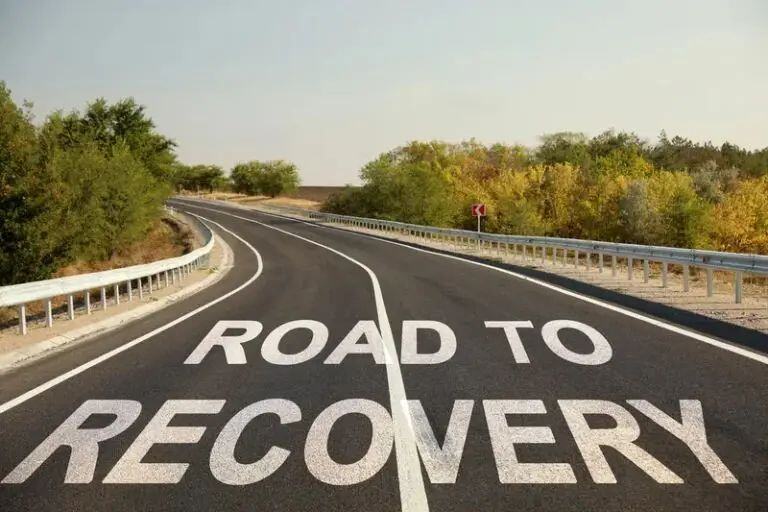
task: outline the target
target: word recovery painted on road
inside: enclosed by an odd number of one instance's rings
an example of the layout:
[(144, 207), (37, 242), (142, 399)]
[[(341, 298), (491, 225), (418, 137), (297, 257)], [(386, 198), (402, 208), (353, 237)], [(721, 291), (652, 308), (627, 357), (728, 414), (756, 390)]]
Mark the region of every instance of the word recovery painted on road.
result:
[[(642, 432), (637, 417), (651, 422), (673, 442), (685, 445), (714, 483), (731, 484), (739, 481), (708, 443), (702, 403), (694, 399), (677, 399), (674, 410), (663, 410), (652, 402), (634, 397), (620, 402), (601, 399), (558, 399), (549, 404), (537, 399), (455, 399), (447, 425), (432, 425), (421, 400), (404, 400), (420, 459), (428, 479), (433, 484), (455, 484), (470, 428), (485, 429), (501, 484), (578, 484), (572, 465), (568, 462), (520, 460), (517, 448), (533, 444), (558, 444), (551, 426), (532, 426), (522, 416), (538, 416), (563, 422), (591, 478), (587, 483), (616, 484), (618, 479), (605, 454), (619, 454), (659, 484), (683, 484), (683, 478), (637, 442)], [(377, 475), (391, 457), (396, 434), (390, 409), (377, 402), (363, 398), (344, 399), (328, 405), (315, 418), (306, 418), (299, 404), (283, 397), (260, 400), (239, 409), (216, 434), (211, 446), (208, 464), (212, 477), (223, 484), (237, 486), (255, 484), (276, 473), (290, 457), (302, 457), (310, 475), (328, 485), (354, 485)], [(55, 457), (68, 456), (64, 483), (92, 483), (99, 460), (100, 443), (119, 436), (140, 419), (144, 407), (136, 400), (86, 400), (1, 481), (5, 484), (25, 483), (39, 468)], [(182, 363), (195, 366), (214, 359), (232, 366), (249, 363), (244, 346), (261, 338), (260, 355), (270, 365), (300, 365), (314, 359), (328, 346), (330, 334), (325, 324), (310, 319), (288, 322), (266, 333), (260, 321), (218, 321)], [(165, 444), (199, 444), (207, 427), (191, 425), (184, 415), (219, 415), (228, 401), (221, 399), (171, 399), (164, 402), (102, 480), (106, 484), (173, 484), (181, 481), (190, 465), (182, 461), (144, 462), (153, 446)], [(363, 320), (354, 325), (321, 362), (327, 365), (342, 365), (351, 354), (369, 356), (372, 364), (433, 365), (449, 363), (459, 347), (454, 331), (444, 323), (426, 320), (403, 321), (398, 361), (385, 351), (381, 332), (374, 321)], [(486, 321), (483, 327), (509, 345), (511, 361), (517, 364), (535, 364), (519, 333), (524, 330), (537, 330), (542, 343), (551, 353), (568, 364), (587, 366), (607, 365), (614, 355), (610, 343), (596, 328), (571, 320), (553, 320), (536, 327), (529, 321)], [(274, 423), (265, 436), (286, 425), (301, 423), (309, 425), (303, 446), (272, 446), (255, 460), (237, 461), (234, 449), (249, 425), (261, 416), (269, 416)], [(338, 463), (330, 454), (329, 441), (334, 425), (350, 414), (371, 424), (367, 451), (354, 462)], [(308, 341), (302, 350), (288, 354), (281, 349), (281, 341), (293, 331), (306, 331)], [(590, 350), (575, 352), (563, 340), (566, 330), (588, 342)], [(419, 337), (428, 331), (439, 340), (439, 348), (426, 353), (419, 350)], [(94, 415), (109, 415), (113, 420), (97, 429), (85, 426)], [(484, 425), (470, 424), (474, 410), (482, 410)], [(599, 415), (609, 422), (598, 429), (589, 419)], [(445, 432), (441, 443), (436, 432)]]

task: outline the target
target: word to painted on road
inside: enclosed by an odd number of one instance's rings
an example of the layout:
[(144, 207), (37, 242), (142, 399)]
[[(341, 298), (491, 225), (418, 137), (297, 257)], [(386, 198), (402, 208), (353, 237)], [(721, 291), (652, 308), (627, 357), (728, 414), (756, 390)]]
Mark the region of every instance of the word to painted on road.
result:
[(486, 216), (486, 206), (485, 204), (477, 203), (479, 204), (474, 204), (471, 206), (471, 210), (472, 216), (478, 217), (482, 216)]
[[(683, 484), (683, 477), (640, 445), (640, 418), (655, 425), (653, 429), (686, 446), (712, 480), (719, 484), (737, 484), (738, 480), (708, 443), (701, 401), (682, 399), (668, 412), (643, 399), (629, 399), (623, 403), (601, 399), (558, 399), (549, 406), (538, 399), (454, 400), (447, 426), (432, 425), (420, 400), (405, 400), (399, 405), (408, 413), (419, 458), (431, 484), (456, 483), (474, 408), (482, 409), (484, 420), (482, 439), (488, 439), (501, 484), (577, 484), (576, 473), (569, 462), (519, 460), (518, 449), (525, 445), (554, 444), (573, 441), (594, 483), (615, 484), (618, 480), (605, 454), (615, 462), (618, 453), (659, 484)], [(319, 481), (332, 485), (354, 485), (375, 476), (391, 457), (397, 430), (390, 410), (373, 400), (349, 398), (330, 404), (310, 422), (296, 402), (282, 398), (262, 399), (241, 408), (230, 403), (228, 414), (232, 414), (212, 441), (207, 468), (216, 480), (227, 485), (239, 486), (257, 483), (276, 473), (290, 457), (302, 457), (308, 472)], [(5, 484), (25, 483), (39, 468), (55, 457), (68, 457), (64, 483), (92, 483), (99, 461), (100, 445), (116, 438), (137, 422), (144, 406), (134, 399), (86, 400), (1, 481)], [(104, 484), (172, 484), (180, 482), (191, 465), (187, 462), (166, 460), (143, 461), (154, 446), (165, 444), (198, 445), (207, 429), (199, 415), (219, 415), (228, 403), (225, 399), (171, 399), (161, 405), (103, 479)], [(403, 321), (399, 359), (388, 352), (376, 322), (366, 320), (357, 322), (322, 362), (329, 365), (340, 365), (350, 356), (370, 358), (373, 364), (433, 365), (448, 362), (457, 351), (456, 335), (448, 325), (435, 321)], [(520, 332), (537, 332), (546, 347), (555, 357), (576, 365), (595, 366), (608, 364), (614, 355), (609, 341), (593, 327), (572, 320), (553, 320), (536, 328), (531, 321), (485, 321), (489, 342), (508, 343), (511, 363), (534, 365)], [(297, 320), (278, 326), (263, 337), (260, 352), (266, 362), (276, 365), (298, 365), (316, 358), (329, 342), (329, 330), (323, 323), (312, 320)], [(219, 321), (183, 361), (185, 365), (217, 364), (240, 365), (248, 363), (244, 346), (260, 337), (264, 327), (259, 321)], [(340, 463), (333, 459), (329, 447), (332, 429), (342, 418), (371, 425), (367, 451), (355, 461)], [(275, 446), (269, 439), (295, 423), (306, 431), (304, 446)], [(255, 436), (266, 446), (243, 462), (235, 457), (236, 447), (241, 438)], [(308, 340), (302, 351), (288, 353), (281, 350), (281, 342), (294, 331), (306, 332)], [(427, 352), (419, 351), (419, 341), (428, 332), (431, 340), (439, 339), (438, 349)], [(520, 416), (547, 415), (550, 426), (533, 426)], [(110, 424), (96, 428), (88, 425), (93, 416), (110, 416)], [(591, 348), (577, 352), (568, 347), (576, 335)], [(256, 433), (249, 425), (268, 422), (270, 427)], [(556, 439), (554, 432), (570, 432), (570, 440)], [(603, 416), (602, 427), (595, 427), (594, 416)], [(445, 432), (442, 445), (435, 432)], [(195, 415), (194, 423), (179, 417)], [(550, 413), (555, 406), (560, 415)], [(368, 432), (361, 426), (355, 432)]]

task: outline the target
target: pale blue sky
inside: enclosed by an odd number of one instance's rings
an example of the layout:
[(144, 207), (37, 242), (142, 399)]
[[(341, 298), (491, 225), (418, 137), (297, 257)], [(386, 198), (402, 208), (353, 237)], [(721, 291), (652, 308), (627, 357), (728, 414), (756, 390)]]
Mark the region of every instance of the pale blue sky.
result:
[(78, 108), (100, 95), (112, 100), (131, 95), (147, 107), (160, 130), (177, 141), (180, 158), (187, 163), (215, 163), (228, 168), (242, 160), (286, 158), (299, 164), (305, 185), (356, 183), (360, 166), (380, 153), (414, 139), (460, 140), (475, 137), (481, 141), (535, 144), (542, 133), (570, 130), (595, 134), (613, 126), (654, 140), (661, 130), (719, 144), (726, 139), (749, 148), (768, 147), (768, 1), (510, 1), (272, 1), (268, 2), (28, 1), (0, 0), (0, 79), (7, 82), (17, 100), (31, 99), (38, 121), (53, 110)]

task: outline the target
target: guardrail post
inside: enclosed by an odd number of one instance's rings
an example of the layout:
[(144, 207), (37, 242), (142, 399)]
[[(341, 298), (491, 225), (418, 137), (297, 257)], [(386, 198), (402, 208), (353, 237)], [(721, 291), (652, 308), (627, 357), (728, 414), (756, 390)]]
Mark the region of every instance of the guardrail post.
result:
[(706, 275), (707, 295), (708, 297), (712, 297), (714, 293), (713, 271), (711, 268), (707, 268), (706, 270), (705, 268)]
[(541, 262), (543, 265), (546, 261), (546, 246), (541, 246)]
[(86, 314), (89, 315), (91, 314), (90, 290), (86, 290), (84, 294), (85, 303), (86, 309)]
[(604, 256), (602, 252), (598, 253), (598, 268), (600, 273), (603, 273), (604, 267)]
[(643, 261), (644, 282), (644, 283), (648, 283), (649, 281), (650, 275), (649, 262), (646, 258)]
[(166, 289), (169, 285), (169, 274), (168, 270), (165, 270), (164, 272), (165, 284)]
[(667, 289), (668, 285), (668, 263), (666, 262), (662, 262), (662, 287)]
[(587, 252), (585, 256), (586, 256), (586, 269), (588, 272), (591, 271), (591, 253), (589, 252)]
[(24, 335), (28, 334), (27, 333), (26, 308), (25, 303), (18, 306), (19, 326), (19, 334)]
[(633, 278), (633, 258), (628, 256), (627, 260), (628, 272), (628, 280), (632, 280)]
[(743, 293), (743, 271), (735, 271), (734, 274), (734, 285), (735, 299), (735, 303), (740, 304), (742, 303)]
[(74, 307), (74, 298), (72, 294), (68, 294), (68, 316), (69, 320), (74, 320), (75, 316)]
[(46, 327), (51, 328), (53, 323), (52, 312), (52, 302), (50, 298), (48, 298), (45, 302), (46, 325)]
[(143, 292), (143, 287), (142, 280), (143, 279), (139, 278), (137, 280), (137, 286), (139, 294), (139, 299), (142, 300), (143, 300), (144, 293)]
[(612, 276), (616, 278), (618, 270), (617, 265), (617, 259), (616, 255), (611, 255)]
[(118, 305), (120, 304), (120, 299), (119, 284), (115, 284), (114, 286), (114, 290), (115, 304)]
[(107, 309), (107, 305), (106, 288), (102, 287), (100, 290), (102, 311)]
[(683, 291), (686, 292), (690, 291), (690, 275), (689, 266), (687, 265), (683, 265), (682, 267), (683, 279)]
[(553, 266), (556, 265), (557, 261), (557, 247), (552, 247), (552, 264)]
[(132, 285), (131, 280), (127, 280), (125, 284), (126, 284), (127, 293), (129, 302), (133, 300)]

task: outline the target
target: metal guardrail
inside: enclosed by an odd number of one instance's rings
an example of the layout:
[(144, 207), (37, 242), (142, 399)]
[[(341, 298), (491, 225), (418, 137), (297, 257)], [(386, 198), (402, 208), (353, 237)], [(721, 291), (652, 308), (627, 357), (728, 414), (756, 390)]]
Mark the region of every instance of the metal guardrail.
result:
[(634, 261), (642, 261), (644, 281), (649, 281), (651, 261), (661, 263), (662, 286), (667, 288), (669, 265), (681, 266), (684, 292), (690, 290), (690, 267), (702, 268), (706, 271), (708, 297), (714, 294), (713, 271), (733, 271), (735, 303), (742, 303), (744, 274), (768, 275), (768, 255), (735, 253), (595, 241), (552, 237), (507, 235), (427, 226), (320, 212), (292, 207), (271, 207), (277, 210), (292, 213), (323, 222), (342, 224), (386, 232), (396, 232), (418, 238), (436, 239), (457, 246), (476, 246), (482, 250), (486, 248), (500, 252), (518, 254), (519, 247), (523, 258), (527, 258), (529, 249), (531, 258), (551, 259), (553, 263), (560, 261), (567, 265), (569, 253), (573, 254), (573, 264), (578, 267), (583, 256), (583, 263), (588, 270), (594, 265), (601, 273), (606, 263), (605, 258), (609, 256), (612, 275), (617, 276), (618, 260), (626, 260), (628, 279), (633, 279)]
[(112, 288), (115, 303), (120, 304), (121, 286), (125, 291), (128, 302), (133, 300), (134, 291), (138, 292), (139, 300), (143, 299), (145, 291), (150, 295), (154, 289), (160, 289), (162, 277), (166, 286), (180, 282), (192, 271), (208, 261), (214, 242), (213, 234), (209, 227), (195, 218), (195, 220), (202, 228), (205, 244), (201, 247), (181, 256), (139, 265), (104, 271), (0, 287), (0, 307), (17, 306), (19, 315), (19, 334), (27, 334), (27, 318), (26, 305), (32, 302), (45, 301), (46, 327), (51, 327), (53, 323), (52, 298), (59, 296), (66, 296), (68, 317), (72, 321), (75, 317), (74, 299), (76, 294), (83, 293), (86, 313), (91, 315), (91, 290), (99, 290), (101, 309), (107, 309), (107, 289)]

